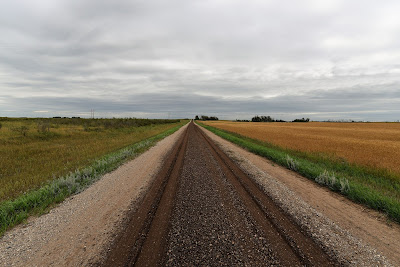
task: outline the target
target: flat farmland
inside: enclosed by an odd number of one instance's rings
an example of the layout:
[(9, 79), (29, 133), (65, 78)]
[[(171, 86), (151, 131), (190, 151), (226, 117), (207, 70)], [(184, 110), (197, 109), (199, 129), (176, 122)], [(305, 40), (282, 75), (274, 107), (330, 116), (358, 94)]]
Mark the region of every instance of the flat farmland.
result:
[[(53, 212), (37, 220), (37, 224), (30, 224), (20, 232), (18, 228), (5, 235), (0, 245), (0, 258), (7, 266), (44, 265), (115, 266), (183, 266), (200, 265), (299, 266), (330, 266), (345, 265), (364, 266), (369, 265), (386, 266), (390, 265), (381, 252), (377, 252), (349, 234), (348, 228), (340, 228), (321, 213), (302, 200), (274, 177), (256, 166), (252, 160), (264, 166), (269, 164), (268, 160), (260, 162), (245, 150), (238, 151), (236, 147), (191, 122), (147, 152), (101, 179), (90, 188), (63, 203)], [(369, 226), (374, 237), (378, 236), (378, 246), (396, 251), (387, 255), (396, 254), (400, 237), (395, 233), (389, 241), (375, 232), (384, 224)], [(317, 186), (310, 196), (317, 195), (332, 206), (332, 196)], [(331, 207), (337, 211), (344, 211), (339, 215), (352, 214), (343, 202)], [(298, 176), (281, 168), (287, 174), (286, 178), (295, 180)], [(359, 220), (351, 224), (360, 229)]]
[(265, 123), (243, 122), (215, 121), (206, 121), (204, 124), (270, 143), (281, 147), (304, 152), (321, 153), (326, 156), (343, 159), (349, 162), (377, 169), (385, 169), (392, 173), (400, 174), (400, 166), (399, 162), (400, 154), (400, 123), (334, 123), (320, 122), (298, 123)]
[(170, 120), (120, 119), (34, 119), (2, 118), (0, 133), (0, 202), (6, 200), (13, 199), (26, 192), (40, 187), (45, 183), (53, 179), (89, 165), (96, 159), (108, 154), (166, 131), (181, 124), (178, 120)]

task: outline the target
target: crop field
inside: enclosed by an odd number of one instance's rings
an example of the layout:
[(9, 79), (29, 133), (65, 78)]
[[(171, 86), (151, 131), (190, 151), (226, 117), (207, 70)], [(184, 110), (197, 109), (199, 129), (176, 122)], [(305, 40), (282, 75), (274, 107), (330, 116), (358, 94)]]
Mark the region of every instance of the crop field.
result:
[(284, 148), (306, 152), (315, 152), (324, 154), (325, 156), (342, 159), (352, 163), (356, 163), (365, 166), (378, 169), (385, 169), (400, 175), (400, 123), (332, 123), (320, 122), (298, 123), (257, 123), (245, 122), (209, 121), (203, 123), (205, 124), (256, 139), (274, 144)]
[(88, 165), (98, 158), (122, 148), (166, 131), (180, 124), (179, 120), (116, 119), (70, 119), (66, 118), (44, 119), (22, 119), (0, 118), (0, 201), (12, 199), (28, 191), (39, 187), (48, 181)]

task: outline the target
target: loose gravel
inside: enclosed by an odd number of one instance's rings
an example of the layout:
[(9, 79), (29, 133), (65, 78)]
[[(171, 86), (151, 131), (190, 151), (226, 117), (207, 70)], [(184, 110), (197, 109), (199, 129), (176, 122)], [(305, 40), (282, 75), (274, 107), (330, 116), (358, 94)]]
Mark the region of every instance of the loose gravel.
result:
[(296, 222), (307, 232), (309, 233), (320, 246), (324, 248), (327, 253), (343, 265), (360, 266), (393, 266), (387, 259), (373, 248), (344, 229), (340, 228), (339, 226), (309, 205), (282, 183), (270, 175), (254, 165), (250, 160), (243, 156), (244, 150), (235, 146), (203, 128), (202, 129), (227, 155), (237, 163), (246, 174), (253, 178), (276, 203), (284, 210), (293, 217)]
[(227, 181), (218, 163), (200, 137), (192, 133), (189, 139), (175, 207), (172, 218), (168, 249), (166, 262), (166, 266), (243, 266), (279, 265), (279, 260), (270, 247), (268, 241), (256, 226), (255, 222), (251, 217), (231, 185)]

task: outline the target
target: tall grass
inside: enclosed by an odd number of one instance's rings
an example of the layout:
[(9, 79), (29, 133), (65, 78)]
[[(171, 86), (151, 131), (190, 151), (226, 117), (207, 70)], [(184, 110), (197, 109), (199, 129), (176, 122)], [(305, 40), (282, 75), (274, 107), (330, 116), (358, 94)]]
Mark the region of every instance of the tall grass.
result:
[[(165, 124), (166, 120), (114, 119), (20, 119), (2, 118), (3, 127), (0, 131), (0, 201), (12, 199), (34, 188), (38, 188), (46, 182), (75, 170), (91, 164), (97, 158), (165, 131), (179, 124), (176, 120), (172, 120)], [(22, 127), (29, 128), (25, 134), (13, 129)], [(113, 127), (103, 126), (109, 122)]]
[(127, 160), (132, 158), (145, 151), (152, 146), (158, 141), (178, 130), (184, 123), (180, 124), (157, 135), (146, 139), (95, 160), (91, 165), (84, 168), (78, 169), (63, 176), (49, 182), (37, 190), (33, 190), (13, 200), (10, 200), (0, 203), (0, 235), (10, 228), (21, 222), (33, 214), (39, 214), (45, 211), (49, 206), (62, 201), (67, 197), (73, 194), (80, 192), (97, 180), (104, 174), (113, 170)]
[(373, 209), (386, 213), (388, 217), (400, 224), (400, 179), (392, 174), (383, 170), (377, 170), (363, 166), (349, 163), (341, 159), (331, 158), (321, 154), (303, 152), (286, 149), (280, 147), (269, 143), (243, 136), (239, 134), (220, 129), (207, 125), (198, 123), (203, 127), (221, 137), (246, 149), (251, 152), (267, 158), (312, 180), (320, 184), (328, 187), (332, 190), (342, 194), (355, 202), (363, 204)]

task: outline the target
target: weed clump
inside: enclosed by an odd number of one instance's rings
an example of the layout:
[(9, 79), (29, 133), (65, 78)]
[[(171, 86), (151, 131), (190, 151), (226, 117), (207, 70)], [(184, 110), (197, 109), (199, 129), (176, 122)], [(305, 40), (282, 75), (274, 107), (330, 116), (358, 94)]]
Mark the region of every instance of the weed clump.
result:
[(339, 183), (340, 183), (340, 189), (341, 193), (343, 193), (344, 194), (349, 192), (350, 191), (350, 187), (348, 179), (344, 178), (342, 179), (341, 179)]
[(322, 185), (326, 185), (333, 189), (336, 183), (336, 177), (334, 173), (332, 172), (331, 174), (329, 171), (325, 170), (317, 177), (316, 177), (315, 181), (320, 184)]
[(286, 155), (286, 160), (287, 166), (290, 170), (297, 171), (298, 167), (298, 162), (292, 158), (288, 155)]
[(338, 178), (334, 172), (330, 172), (326, 170), (325, 170), (314, 180), (319, 184), (328, 186), (331, 190), (339, 191), (344, 194), (348, 193), (350, 189), (348, 179), (344, 178)]

